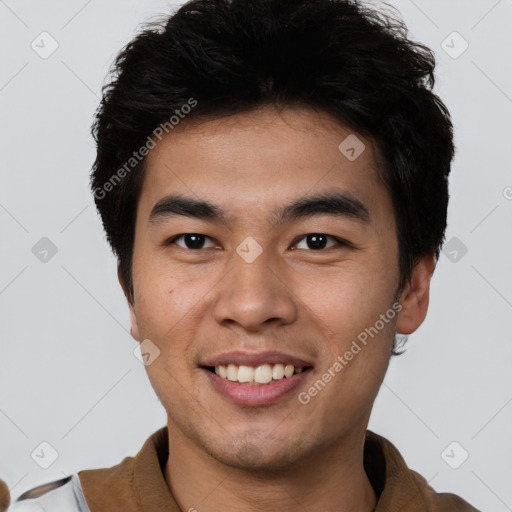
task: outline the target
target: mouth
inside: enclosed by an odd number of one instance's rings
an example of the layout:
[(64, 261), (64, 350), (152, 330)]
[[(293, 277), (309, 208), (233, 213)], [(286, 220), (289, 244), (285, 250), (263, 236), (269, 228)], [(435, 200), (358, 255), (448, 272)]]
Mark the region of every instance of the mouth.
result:
[(278, 351), (270, 351), (250, 352), (239, 350), (220, 354), (199, 363), (200, 368), (216, 394), (236, 405), (249, 406), (259, 406), (274, 403), (288, 396), (312, 374), (313, 367), (312, 363), (292, 354)]
[(255, 355), (232, 353), (209, 361), (208, 364), (199, 365), (201, 370), (215, 393), (235, 405), (250, 407), (269, 405), (281, 401), (286, 397), (290, 397), (293, 390), (298, 388), (312, 374), (313, 366), (300, 359), (280, 353), (268, 353)]

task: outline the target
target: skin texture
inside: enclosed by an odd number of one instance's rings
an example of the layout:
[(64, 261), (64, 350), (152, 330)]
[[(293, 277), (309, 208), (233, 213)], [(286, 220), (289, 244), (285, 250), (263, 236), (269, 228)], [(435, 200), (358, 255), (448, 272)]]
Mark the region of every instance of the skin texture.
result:
[[(165, 470), (166, 480), (181, 509), (205, 512), (223, 510), (257, 511), (262, 510), (321, 510), (326, 512), (371, 511), (377, 500), (363, 467), (364, 437), (373, 404), (388, 366), (395, 331), (409, 335), (423, 322), (427, 311), (430, 278), (435, 264), (432, 254), (418, 261), (409, 284), (399, 292), (398, 244), (391, 200), (374, 167), (372, 142), (358, 135), (366, 149), (355, 161), (349, 161), (337, 147), (352, 131), (326, 114), (308, 109), (264, 109), (203, 123), (182, 123), (150, 152), (137, 213), (132, 273), (134, 285), (133, 303), (128, 295), (132, 336), (139, 341), (148, 339), (158, 347), (161, 355), (146, 367), (150, 381), (168, 414), (170, 458)], [(247, 407), (236, 405), (215, 390), (198, 363), (219, 354), (237, 349), (253, 353), (268, 350), (281, 350), (311, 362), (313, 368), (298, 388), (271, 405)], [(349, 217), (322, 215), (274, 226), (270, 212), (301, 196), (336, 190), (352, 193), (369, 211), (369, 223)], [(207, 200), (223, 208), (231, 218), (227, 225), (181, 216), (148, 223), (150, 212), (159, 199), (172, 192)], [(402, 310), (305, 406), (296, 399), (299, 392), (306, 391), (350, 346), (360, 333), (374, 324), (395, 303), (397, 291)], [(253, 237), (264, 251), (249, 264), (235, 250), (246, 237)], [(321, 233), (346, 240), (350, 245), (340, 245), (330, 237), (324, 249), (313, 249), (305, 236), (311, 233)], [(174, 239), (185, 232), (207, 235), (202, 249), (188, 249), (184, 238)], [(119, 278), (126, 295), (127, 285)]]

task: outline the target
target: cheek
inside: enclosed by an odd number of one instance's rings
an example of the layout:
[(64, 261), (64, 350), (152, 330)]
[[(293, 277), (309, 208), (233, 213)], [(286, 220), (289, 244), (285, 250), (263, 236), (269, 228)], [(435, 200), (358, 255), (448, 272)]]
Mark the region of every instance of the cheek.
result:
[(142, 258), (138, 260), (144, 264), (134, 264), (134, 286), (136, 310), (136, 314), (140, 335), (151, 340), (159, 346), (162, 352), (177, 351), (185, 350), (180, 340), (192, 339), (205, 313), (204, 309), (207, 305), (208, 292), (212, 290), (215, 280), (208, 279), (204, 272), (200, 275), (191, 276), (186, 275), (175, 266), (171, 267), (157, 258), (148, 258), (143, 261)]
[(396, 282), (392, 272), (386, 272), (385, 267), (378, 262), (354, 265), (350, 268), (334, 268), (329, 272), (319, 272), (307, 279), (302, 279), (298, 285), (298, 294), (302, 303), (307, 306), (304, 310), (306, 314), (314, 313), (314, 317), (330, 334), (339, 333), (344, 339), (349, 335), (357, 335), (360, 330), (371, 325), (390, 307)]

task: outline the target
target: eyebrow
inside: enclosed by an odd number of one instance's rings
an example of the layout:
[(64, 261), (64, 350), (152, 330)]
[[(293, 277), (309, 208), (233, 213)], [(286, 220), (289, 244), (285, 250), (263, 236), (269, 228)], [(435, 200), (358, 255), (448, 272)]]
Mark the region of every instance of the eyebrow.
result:
[[(339, 191), (333, 191), (326, 193), (301, 197), (286, 205), (280, 207), (271, 213), (270, 219), (274, 226), (320, 215), (327, 215), (335, 217), (346, 217), (366, 223), (370, 223), (369, 211), (364, 204), (350, 193)], [(221, 224), (228, 224), (233, 220), (221, 207), (206, 200), (200, 200), (178, 194), (172, 194), (164, 197), (155, 204), (149, 216), (149, 223), (156, 223), (177, 216), (184, 216)]]

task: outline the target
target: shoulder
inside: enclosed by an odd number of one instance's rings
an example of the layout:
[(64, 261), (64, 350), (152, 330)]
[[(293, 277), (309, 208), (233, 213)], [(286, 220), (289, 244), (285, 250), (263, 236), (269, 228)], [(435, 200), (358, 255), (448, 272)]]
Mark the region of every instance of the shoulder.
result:
[(90, 512), (82, 492), (80, 481), (77, 474), (76, 474), (38, 486), (23, 493), (17, 500), (12, 503), (7, 512)]
[(481, 512), (461, 497), (455, 494), (446, 492), (437, 492), (430, 486), (428, 484), (425, 478), (413, 470), (409, 470), (418, 488), (421, 493), (426, 506), (433, 512)]
[(423, 476), (408, 467), (404, 459), (394, 444), (386, 438), (367, 429), (364, 456), (364, 468), (376, 492), (379, 497), (376, 512), (382, 512), (398, 510), (412, 512), (480, 512), (462, 498), (452, 493), (438, 493)]

